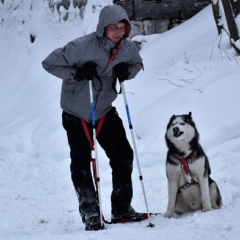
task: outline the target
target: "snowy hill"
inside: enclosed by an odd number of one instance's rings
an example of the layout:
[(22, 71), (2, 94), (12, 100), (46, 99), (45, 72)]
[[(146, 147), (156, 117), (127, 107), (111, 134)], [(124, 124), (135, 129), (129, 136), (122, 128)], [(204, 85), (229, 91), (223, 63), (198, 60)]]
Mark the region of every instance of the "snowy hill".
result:
[[(164, 138), (167, 122), (172, 115), (186, 113), (191, 111), (200, 135), (200, 141), (209, 158), (212, 171), (212, 178), (218, 183), (223, 199), (223, 206), (221, 210), (204, 213), (198, 212), (166, 219), (159, 215), (151, 218), (151, 222), (155, 224), (155, 228), (147, 228), (148, 222), (120, 225), (107, 225), (107, 230), (95, 232), (85, 232), (79, 216), (77, 199), (71, 181), (69, 168), (70, 160), (66, 134), (61, 125), (61, 110), (59, 106), (61, 80), (50, 75), (42, 69), (41, 62), (51, 51), (77, 37), (95, 30), (100, 9), (112, 1), (90, 0), (86, 8), (84, 18), (72, 17), (67, 22), (61, 21), (48, 8), (45, 1), (34, 1), (30, 13), (28, 3), (21, 3), (16, 9), (17, 1), (6, 1), (0, 4), (0, 43), (0, 109), (1, 113), (0, 124), (0, 239), (8, 240), (67, 239), (102, 240), (169, 239), (202, 240), (223, 239), (234, 240), (239, 237), (240, 195), (240, 114), (238, 113), (240, 81), (240, 57), (235, 55), (225, 35), (220, 39), (213, 18), (210, 6), (191, 19), (166, 33), (147, 36), (138, 36), (134, 39), (142, 42), (141, 54), (145, 69), (133, 80), (125, 83), (144, 181), (150, 212), (165, 212), (167, 205), (167, 181), (165, 171), (166, 146)], [(99, 156), (103, 211), (105, 218), (110, 219), (111, 171), (108, 164), (108, 159), (99, 147)], [(133, 176), (134, 192), (133, 207), (138, 211), (146, 211), (137, 169), (135, 163)], [(128, 131), (128, 126), (123, 99), (121, 94), (115, 103)], [(35, 36), (35, 41), (31, 42), (30, 35)]]

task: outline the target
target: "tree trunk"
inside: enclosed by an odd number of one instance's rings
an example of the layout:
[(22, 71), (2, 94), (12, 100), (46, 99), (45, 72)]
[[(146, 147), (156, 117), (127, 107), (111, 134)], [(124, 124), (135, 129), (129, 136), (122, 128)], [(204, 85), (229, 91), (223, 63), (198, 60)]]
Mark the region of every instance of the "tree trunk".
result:
[(223, 28), (221, 21), (221, 18), (219, 10), (219, 0), (216, 1), (216, 2), (213, 0), (212, 1), (212, 7), (214, 19), (217, 27), (218, 33), (218, 35), (220, 35)]
[(237, 17), (240, 13), (240, 1), (238, 0), (230, 0), (230, 1), (234, 15), (234, 17)]
[[(222, 2), (225, 14), (228, 27), (230, 36), (230, 42), (233, 47), (240, 56), (240, 49), (237, 48), (235, 44), (236, 41), (239, 40), (238, 30), (236, 24), (235, 20), (234, 19), (232, 10), (230, 4), (229, 0), (222, 0)], [(233, 38), (234, 42), (232, 40)]]

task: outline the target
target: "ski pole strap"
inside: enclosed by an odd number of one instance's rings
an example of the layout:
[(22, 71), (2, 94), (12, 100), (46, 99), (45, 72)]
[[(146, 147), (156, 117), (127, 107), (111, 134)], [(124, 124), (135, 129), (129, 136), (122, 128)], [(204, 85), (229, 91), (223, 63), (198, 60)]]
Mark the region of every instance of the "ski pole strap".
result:
[(93, 80), (93, 87), (98, 91), (102, 91), (103, 87), (103, 84), (101, 79), (99, 75), (96, 75), (95, 78), (99, 81), (100, 85), (98, 89), (95, 85), (95, 83)]
[(113, 91), (118, 94), (121, 94), (122, 93), (122, 89), (121, 86), (118, 92), (117, 90), (117, 78), (115, 78), (112, 84)]

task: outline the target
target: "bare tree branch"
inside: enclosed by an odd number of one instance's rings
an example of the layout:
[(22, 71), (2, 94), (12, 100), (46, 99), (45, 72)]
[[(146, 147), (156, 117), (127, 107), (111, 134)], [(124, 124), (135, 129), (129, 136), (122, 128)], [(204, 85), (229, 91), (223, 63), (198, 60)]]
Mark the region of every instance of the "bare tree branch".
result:
[(178, 85), (171, 82), (170, 80), (166, 79), (158, 79), (164, 81), (168, 81), (169, 83), (178, 87), (184, 87), (182, 85)]

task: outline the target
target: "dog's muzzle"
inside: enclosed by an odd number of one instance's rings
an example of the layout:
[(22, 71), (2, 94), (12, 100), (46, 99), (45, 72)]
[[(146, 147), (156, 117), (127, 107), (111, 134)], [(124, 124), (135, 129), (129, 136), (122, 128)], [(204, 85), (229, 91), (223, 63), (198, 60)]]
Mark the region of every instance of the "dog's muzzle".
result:
[(175, 126), (177, 127), (173, 127), (173, 135), (174, 137), (178, 137), (182, 135), (183, 133), (184, 132), (180, 131), (179, 127)]

